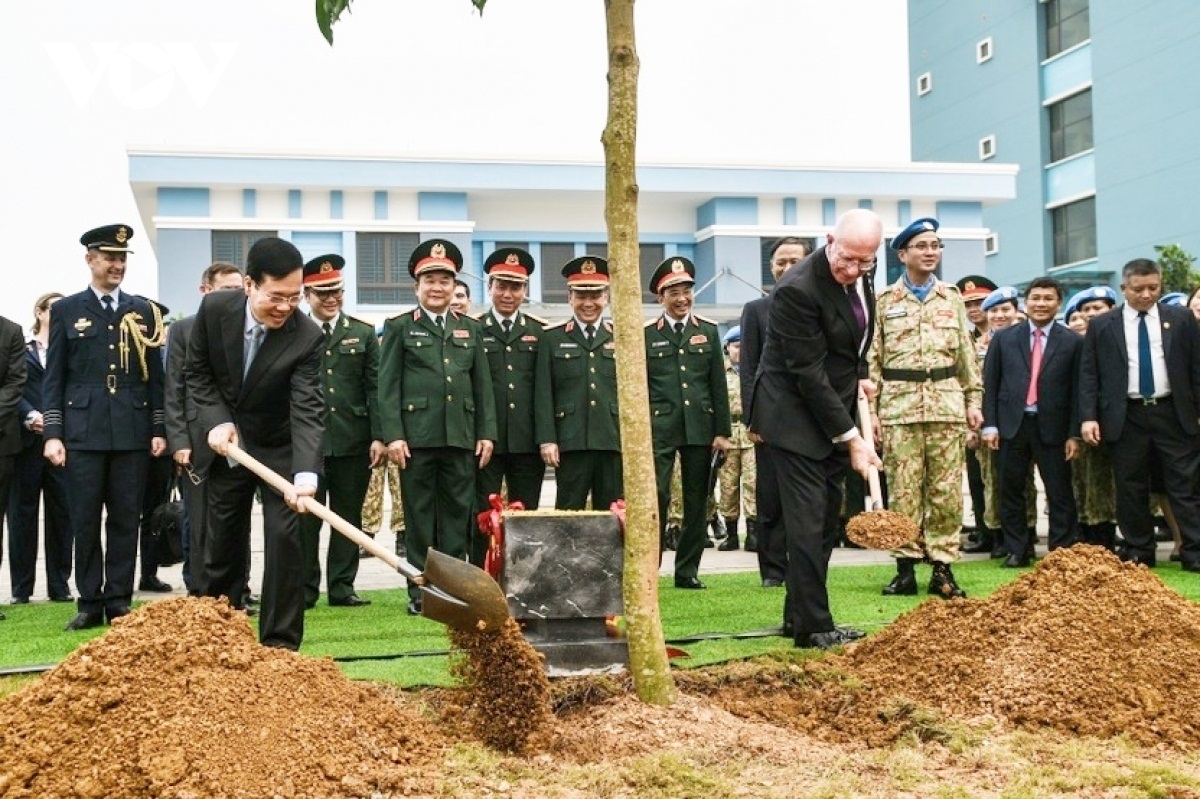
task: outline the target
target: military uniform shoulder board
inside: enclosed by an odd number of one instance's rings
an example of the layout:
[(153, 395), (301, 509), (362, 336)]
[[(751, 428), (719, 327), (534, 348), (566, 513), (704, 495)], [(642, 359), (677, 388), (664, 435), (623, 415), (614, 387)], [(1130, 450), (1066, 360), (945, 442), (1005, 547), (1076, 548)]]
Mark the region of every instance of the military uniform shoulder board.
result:
[(644, 324), (644, 328), (649, 328), (657, 325), (662, 322), (662, 317), (658, 316), (649, 320)]
[(568, 320), (564, 319), (554, 323), (546, 323), (544, 330), (548, 331), (559, 328), (565, 326)]
[(349, 315), (348, 314), (343, 317), (346, 325), (355, 324), (369, 328), (373, 330), (375, 329), (373, 325), (366, 321)]
[(533, 314), (523, 312), (523, 315), (536, 322), (540, 324), (544, 327), (548, 327), (550, 323), (545, 319), (540, 317)]
[(719, 324), (714, 320), (699, 314), (693, 313), (692, 315), (694, 319), (695, 319), (715, 326)]
[[(468, 314), (467, 317), (486, 325), (491, 325), (490, 314), (486, 314), (486, 311), (480, 311), (473, 314)], [(485, 315), (489, 317), (485, 322)]]

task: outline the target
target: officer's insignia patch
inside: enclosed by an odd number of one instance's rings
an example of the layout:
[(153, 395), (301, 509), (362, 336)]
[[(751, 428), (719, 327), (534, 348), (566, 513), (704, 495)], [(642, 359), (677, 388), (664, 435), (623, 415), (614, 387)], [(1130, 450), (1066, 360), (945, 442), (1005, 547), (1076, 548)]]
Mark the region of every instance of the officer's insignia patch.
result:
[(955, 316), (955, 311), (948, 309), (943, 310), (938, 310), (938, 316), (945, 318), (950, 318)]
[(430, 252), (430, 256), (434, 258), (444, 258), (446, 253), (444, 245), (437, 243), (432, 246)]
[(328, 261), (326, 261), (321, 264), (320, 269), (320, 273), (325, 273), (333, 271), (333, 265)]
[(343, 339), (342, 343), (345, 345), (349, 345), (358, 344), (361, 342), (361, 339), (357, 337), (353, 338), (349, 338)]
[(595, 263), (589, 260), (584, 262), (580, 267), (580, 274), (587, 274), (585, 275), (595, 274), (597, 270)]
[(430, 335), (428, 332), (419, 330), (411, 330), (407, 332), (409, 336), (429, 337)]
[(93, 325), (93, 323), (90, 319), (84, 318), (79, 318), (74, 325), (75, 329), (79, 331), (85, 330)]
[(895, 307), (888, 310), (885, 314), (885, 318), (888, 319), (899, 318), (907, 316), (907, 310), (902, 307)]
[(523, 342), (535, 342), (539, 339), (536, 335), (528, 334), (522, 336), (520, 340)]
[(115, 238), (118, 244), (123, 244), (129, 239), (129, 232), (124, 226), (119, 227), (115, 235)]
[(666, 347), (671, 346), (671, 343), (667, 341), (655, 341), (650, 343), (652, 348), (662, 347)]
[(560, 342), (559, 347), (561, 349), (573, 348), (577, 348), (580, 346), (576, 343), (572, 342)]
[(515, 253), (510, 253), (505, 260), (505, 265), (520, 266), (520, 261), (518, 255)]
[(681, 260), (674, 260), (671, 265), (671, 271), (676, 274), (685, 272), (686, 268)]
[(707, 343), (709, 338), (703, 334), (692, 335), (689, 340), (689, 344), (693, 345)]
[(471, 331), (464, 329), (457, 329), (453, 331), (453, 338), (469, 338), (471, 335)]

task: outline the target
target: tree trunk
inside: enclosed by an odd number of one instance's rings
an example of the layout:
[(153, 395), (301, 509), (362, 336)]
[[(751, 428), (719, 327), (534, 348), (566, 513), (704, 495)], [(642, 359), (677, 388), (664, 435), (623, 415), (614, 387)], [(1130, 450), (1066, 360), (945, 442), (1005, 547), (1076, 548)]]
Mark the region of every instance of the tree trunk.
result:
[(602, 137), (606, 162), (606, 192), (605, 205), (615, 338), (626, 515), (623, 594), (629, 644), (630, 666), (637, 695), (644, 702), (667, 706), (675, 700), (675, 686), (665, 648), (658, 601), (659, 537), (655, 472), (651, 448), (644, 445), (651, 437), (642, 312), (638, 222), (638, 188), (636, 181), (637, 80), (639, 68), (634, 35), (634, 0), (605, 0), (609, 60), (608, 122)]

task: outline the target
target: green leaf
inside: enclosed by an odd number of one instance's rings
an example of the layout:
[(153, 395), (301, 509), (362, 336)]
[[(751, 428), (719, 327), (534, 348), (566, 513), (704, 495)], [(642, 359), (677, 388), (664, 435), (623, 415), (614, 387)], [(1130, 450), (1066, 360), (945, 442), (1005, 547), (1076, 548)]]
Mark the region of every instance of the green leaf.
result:
[(487, 0), (469, 0), (472, 4), (479, 12), (482, 16)]
[(333, 46), (333, 36), (332, 25), (337, 22), (344, 11), (348, 11), (352, 0), (316, 0), (316, 15), (319, 28), (322, 34), (329, 44)]

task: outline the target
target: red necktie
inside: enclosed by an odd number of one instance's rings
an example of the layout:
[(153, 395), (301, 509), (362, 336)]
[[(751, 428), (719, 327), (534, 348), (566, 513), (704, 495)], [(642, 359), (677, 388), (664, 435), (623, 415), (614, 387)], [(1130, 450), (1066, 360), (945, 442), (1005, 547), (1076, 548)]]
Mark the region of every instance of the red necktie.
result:
[(1031, 357), (1031, 377), (1025, 401), (1026, 407), (1036, 406), (1038, 399), (1038, 383), (1042, 363), (1044, 330), (1035, 327), (1033, 331), (1034, 338)]

